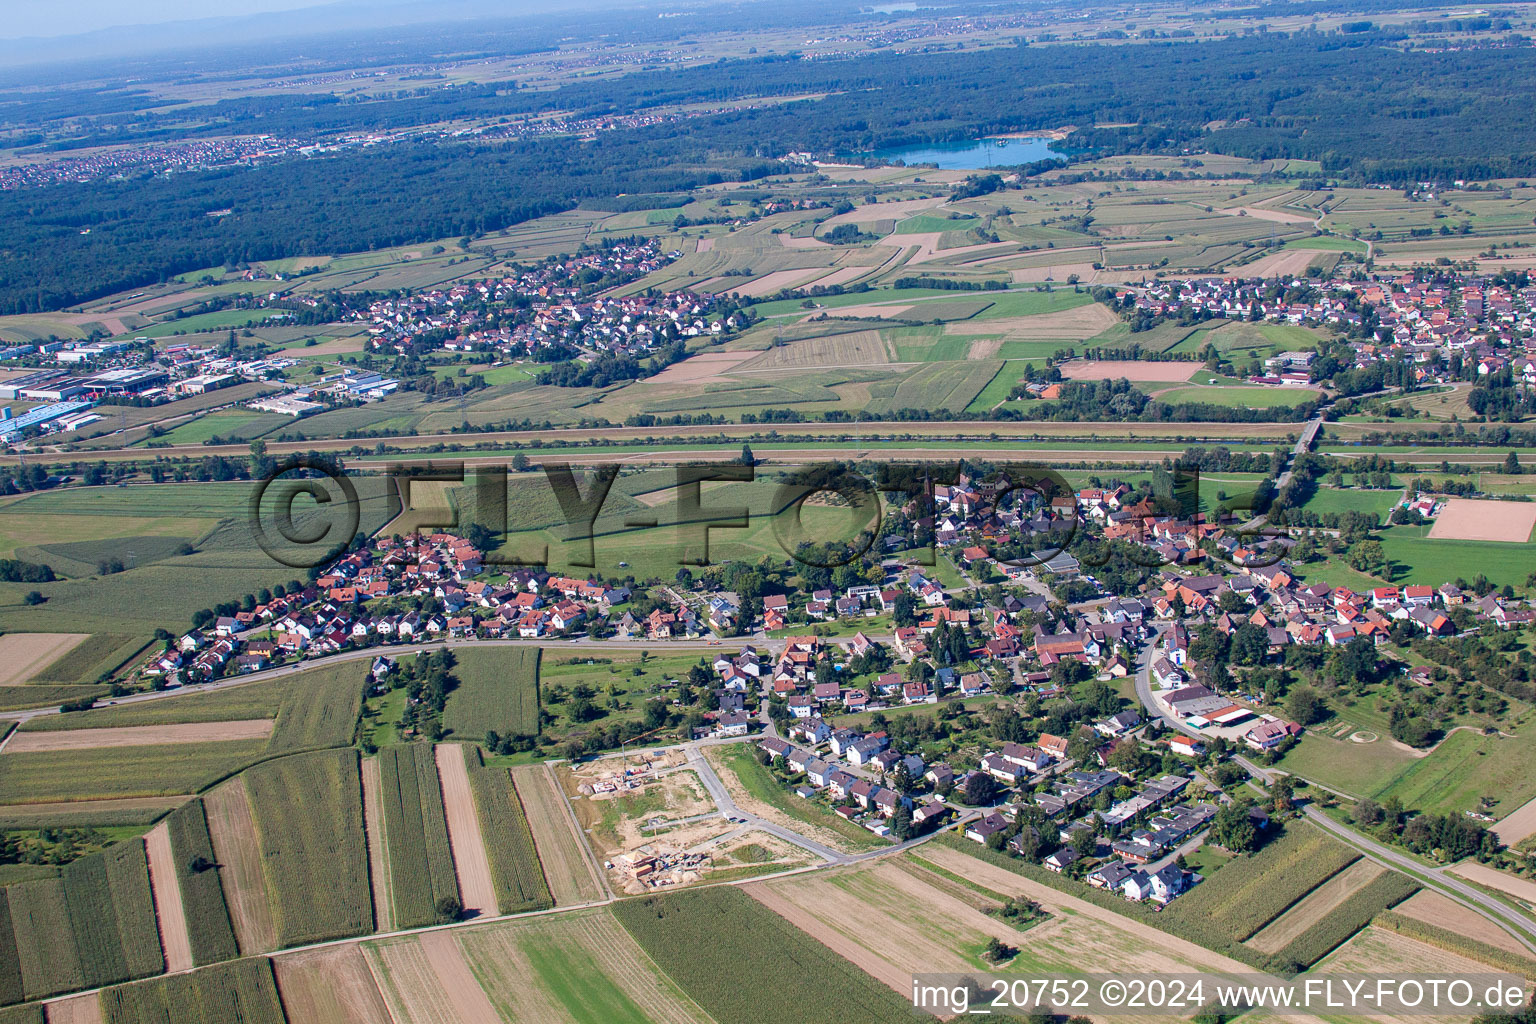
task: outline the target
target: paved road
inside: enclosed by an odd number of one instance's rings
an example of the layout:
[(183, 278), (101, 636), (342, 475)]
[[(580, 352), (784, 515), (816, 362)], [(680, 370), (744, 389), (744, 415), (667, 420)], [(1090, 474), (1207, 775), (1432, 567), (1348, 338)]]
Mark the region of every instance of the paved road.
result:
[[(1312, 822), (1384, 866), (1404, 871), (1420, 880), (1422, 884), (1494, 921), (1530, 951), (1536, 954), (1536, 943), (1528, 936), (1536, 934), (1536, 919), (1454, 877), (1440, 867), (1427, 867), (1408, 855), (1384, 845), (1345, 826), (1328, 816), (1321, 808), (1309, 803), (1304, 808), (1304, 814)], [(1138, 656), (1135, 681), (1136, 692), (1148, 715), (1162, 720), (1167, 727), (1194, 736), (1201, 735), (1164, 710), (1152, 697), (1149, 666), (1155, 654), (1156, 640), (1146, 645)], [(1273, 775), (1286, 773), (1261, 767), (1243, 756), (1235, 756), (1232, 760), (1267, 787)]]

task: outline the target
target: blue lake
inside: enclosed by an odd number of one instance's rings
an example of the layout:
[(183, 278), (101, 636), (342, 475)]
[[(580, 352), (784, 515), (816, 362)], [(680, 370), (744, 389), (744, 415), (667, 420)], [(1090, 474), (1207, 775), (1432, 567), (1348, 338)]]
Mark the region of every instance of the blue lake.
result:
[(981, 139), (878, 150), (869, 155), (882, 160), (891, 161), (899, 160), (909, 164), (937, 164), (939, 168), (969, 170), (1000, 166), (1013, 166), (1066, 156), (1066, 152), (1055, 148), (1053, 140), (1042, 138)]

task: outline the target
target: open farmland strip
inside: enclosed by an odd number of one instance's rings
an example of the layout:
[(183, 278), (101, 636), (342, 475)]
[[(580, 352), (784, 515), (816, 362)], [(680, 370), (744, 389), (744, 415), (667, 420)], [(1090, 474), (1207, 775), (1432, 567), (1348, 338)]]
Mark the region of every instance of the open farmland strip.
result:
[(160, 973), (166, 968), (156, 923), (155, 908), (148, 865), (146, 845), (142, 839), (134, 838), (114, 845), (102, 854), (106, 862), (110, 892), (116, 913), (120, 941), (126, 958), (129, 978), (140, 978)]
[(210, 791), (202, 800), (229, 915), (239, 940), (241, 954), (248, 955), (268, 951), (276, 947), (275, 926), (248, 793), (241, 779), (236, 778)]
[(222, 963), (187, 974), (168, 976), (105, 989), (100, 995), (105, 1024), (287, 1024), (269, 960), (263, 956)]
[(266, 762), (245, 774), (278, 942), (282, 946), (298, 945), (371, 932), (374, 924), (361, 810), (361, 784), (356, 751), (349, 748), (308, 753)]
[(368, 664), (365, 659), (338, 664), (303, 674), (303, 685), (288, 687), (277, 713), (275, 726), (268, 747), (271, 752), (289, 752), (350, 745), (353, 741), (362, 707)]
[[(879, 1024), (886, 1021), (911, 1021), (916, 1016), (908, 1001), (734, 887), (724, 886), (618, 902), (613, 907), (614, 915), (652, 960), (719, 1024), (760, 1024), (766, 1012), (781, 1024), (850, 1020)], [(772, 992), (772, 1008), (765, 1008), (761, 997)]]
[(66, 865), (61, 874), (69, 917), (53, 923), (55, 929), (73, 931), (81, 967), (82, 987), (95, 987), (111, 982), (128, 980), (129, 974), (103, 857), (93, 855)]
[[(467, 964), (451, 932), (437, 931), (410, 938), (382, 943), (370, 950), (381, 989), (395, 1024), (501, 1024), (503, 1019), (490, 1002)], [(559, 1020), (554, 1016), (534, 1016), (532, 1020)]]
[(412, 744), (381, 749), (377, 759), (392, 896), (393, 920), (400, 929), (439, 923), (440, 919), (435, 907), (440, 899), (460, 896), (449, 841), (443, 795), (433, 761), (433, 747), (428, 744)]
[(84, 977), (72, 928), (67, 926), (69, 910), (62, 878), (48, 878), (14, 884), (6, 888), (26, 996), (33, 999), (75, 990), (84, 987)]
[[(45, 1011), (46, 1024), (104, 1024), (99, 994), (93, 993), (56, 1001), (46, 1004)], [(0, 1018), (0, 1024), (7, 1024), (5, 1018)]]
[(1274, 954), (1321, 920), (1346, 900), (1354, 892), (1380, 875), (1385, 869), (1375, 862), (1361, 859), (1321, 884), (1252, 936), (1246, 942), (1251, 947), (1265, 953)]
[(12, 913), (7, 893), (4, 888), (0, 888), (0, 1004), (20, 1003), (25, 997), (24, 982), (16, 939), (12, 923)]
[(463, 750), (467, 772), (474, 797), (482, 837), (485, 843), (500, 914), (551, 908), (554, 902), (525, 811), (506, 769), (485, 767), (477, 748), (465, 746)]
[(289, 1024), (392, 1024), (361, 947), (356, 944), (310, 951), (273, 960), (277, 986)]
[(604, 894), (601, 876), (548, 765), (519, 766), (511, 770), (511, 777), (531, 831), (538, 859), (555, 905), (562, 906), (601, 899)]
[(39, 751), (118, 747), (265, 739), (272, 733), (273, 721), (266, 719), (213, 723), (196, 723), (120, 728), (96, 728), (79, 730), (19, 733), (6, 747), (6, 753), (11, 754)]
[(363, 790), (364, 825), (367, 836), (370, 881), (377, 929), (381, 931), (393, 930), (393, 920), (387, 848), (384, 830), (384, 816), (381, 791), (382, 787), (378, 757), (364, 759), (360, 767)]
[(167, 824), (162, 823), (151, 830), (145, 837), (146, 854), (160, 943), (164, 951), (165, 969), (170, 972), (189, 970), (193, 965), (190, 938)]
[[(203, 800), (195, 798), (171, 813), (165, 820), (194, 963), (202, 965), (235, 958), (240, 954), (220, 878), (224, 869), (215, 867), (217, 860), (208, 828)], [(197, 864), (208, 865), (201, 870), (193, 870)]]
[(1410, 877), (1389, 870), (1358, 890), (1312, 927), (1282, 948), (1276, 955), (1282, 964), (1297, 964), (1307, 968), (1348, 940), (1357, 932), (1366, 927), (1377, 914), (1407, 899), (1419, 890), (1419, 884)]
[(497, 895), (482, 835), (462, 744), (443, 744), (435, 748), (437, 773), (447, 814), (447, 829), (452, 858), (464, 910), (492, 914), (496, 913)]
[(45, 1016), (43, 1006), (39, 1004), (28, 1004), (0, 1008), (0, 1024), (49, 1024)]

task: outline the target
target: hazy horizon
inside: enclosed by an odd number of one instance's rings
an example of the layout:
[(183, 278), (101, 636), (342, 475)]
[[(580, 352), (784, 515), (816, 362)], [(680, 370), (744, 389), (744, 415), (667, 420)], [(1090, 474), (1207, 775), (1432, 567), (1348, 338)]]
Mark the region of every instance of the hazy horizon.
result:
[(265, 14), (331, 5), (337, 0), (249, 0), (237, 11), (220, 11), (199, 0), (144, 0), (134, 5), (125, 5), (115, 0), (58, 0), (49, 4), (35, 3), (21, 6), (0, 24), (0, 39), (51, 38), (81, 34), (116, 28), (139, 27), (240, 15)]

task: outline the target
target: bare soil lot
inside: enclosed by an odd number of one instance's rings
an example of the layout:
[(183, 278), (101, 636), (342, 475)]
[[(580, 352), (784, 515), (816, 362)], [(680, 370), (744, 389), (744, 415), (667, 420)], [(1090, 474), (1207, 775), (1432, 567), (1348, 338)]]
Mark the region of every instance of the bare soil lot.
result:
[(286, 1015), (290, 1024), (390, 1024), (390, 1018), (361, 947), (353, 944), (339, 947), (309, 951), (273, 959), (274, 972)]
[(956, 322), (946, 325), (944, 333), (952, 335), (968, 335), (1006, 333), (1008, 340), (1036, 340), (1085, 339), (1102, 332), (1118, 322), (1118, 317), (1102, 304), (1096, 302), (1067, 310), (1026, 316), (997, 318), (985, 320)]
[(497, 914), (496, 893), (479, 824), (478, 811), (470, 784), (462, 746), (457, 744), (442, 744), (435, 748), (436, 762), (444, 799), (451, 850), (463, 905), (466, 912), (477, 911), (485, 915)]
[(194, 965), (173, 851), (167, 827), (163, 822), (145, 835), (145, 843), (153, 897), (162, 947), (164, 951), (167, 972), (172, 973), (191, 969)]
[(1527, 542), (1536, 523), (1536, 503), (1452, 498), (1447, 501), (1446, 507), (1436, 519), (1428, 534), (1428, 539), (1472, 540), (1523, 543)]
[(264, 739), (270, 736), (275, 723), (271, 718), (226, 722), (193, 723), (115, 728), (86, 729), (19, 733), (6, 745), (5, 753), (16, 753), (64, 750)]
[(1441, 928), (1446, 928), (1458, 934), (1519, 956), (1528, 956), (1529, 952), (1509, 933), (1485, 917), (1438, 893), (1428, 890), (1421, 890), (1408, 900), (1394, 908), (1395, 912)]
[(1512, 846), (1529, 836), (1536, 833), (1536, 799), (1533, 799), (1515, 810), (1497, 823), (1493, 828), (1505, 845)]
[(749, 352), (705, 352), (690, 357), (672, 365), (650, 379), (652, 384), (701, 383), (719, 381), (723, 373), (752, 358), (754, 354)]
[(221, 865), (220, 878), (242, 955), (265, 952), (277, 946), (275, 925), (269, 901), (252, 811), (243, 781), (238, 777), (211, 790), (203, 799), (216, 860)]
[(45, 1005), (45, 1017), (47, 1024), (101, 1024), (103, 1017), (99, 995), (93, 993), (56, 1001)]
[(70, 650), (85, 640), (91, 634), (67, 633), (10, 633), (0, 637), (0, 686), (25, 682)]
[(1060, 365), (1062, 376), (1068, 379), (1094, 381), (1124, 379), (1135, 381), (1187, 383), (1194, 372), (1199, 369), (1198, 365), (1181, 361), (1159, 361), (1137, 360), (1118, 361), (1072, 360)]

